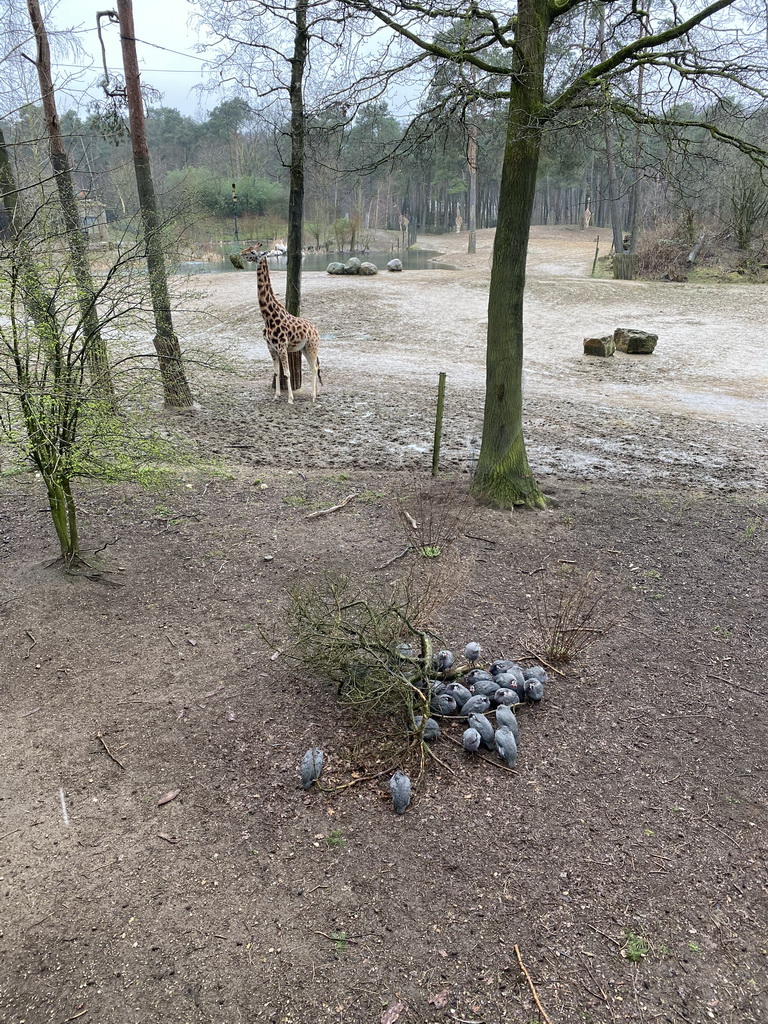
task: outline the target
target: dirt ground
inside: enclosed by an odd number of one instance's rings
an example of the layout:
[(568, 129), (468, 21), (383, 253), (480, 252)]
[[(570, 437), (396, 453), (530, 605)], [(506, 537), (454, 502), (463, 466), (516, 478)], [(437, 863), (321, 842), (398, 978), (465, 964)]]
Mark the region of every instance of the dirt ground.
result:
[[(40, 486), (32, 477), (0, 478), (0, 1017), (16, 1024), (145, 1024), (527, 1022), (562, 1024), (763, 1024), (768, 1019), (765, 723), (768, 649), (765, 297), (761, 288), (590, 280), (594, 238), (577, 231), (534, 229), (527, 305), (526, 432), (531, 464), (553, 502), (546, 512), (501, 513), (462, 498), (479, 445), (490, 233), (482, 232), (477, 257), (448, 249), (442, 260), (461, 268), (361, 279), (306, 275), (303, 312), (319, 325), (324, 386), (317, 404), (273, 402), (251, 277), (234, 273), (190, 281), (178, 323), (194, 357), (201, 411), (166, 428), (220, 462), (218, 473), (184, 471), (176, 485), (162, 491), (84, 483), (80, 489), (83, 537), (118, 585), (72, 580), (45, 567), (56, 552)], [(393, 561), (410, 541), (397, 500), (424, 487), (436, 511), (461, 507), (452, 571), (430, 623), (440, 642), (457, 651), (474, 638), (485, 654), (534, 660), (544, 652), (536, 608), (590, 588), (606, 596), (595, 615), (596, 643), (549, 682), (543, 703), (520, 711), (521, 755), (514, 776), (442, 739), (404, 817), (393, 815), (385, 775), (337, 793), (301, 790), (296, 767), (309, 745), (326, 751), (328, 787), (390, 766), (377, 726), (366, 731), (339, 709), (331, 685), (290, 660), (284, 614), (291, 588), (340, 571), (384, 589), (421, 563), (413, 552)], [(582, 337), (620, 325), (659, 331), (655, 355), (585, 360)], [(431, 492), (429, 474), (437, 373), (448, 371), (442, 466), (446, 479)], [(206, 369), (213, 352), (239, 372)], [(306, 518), (356, 493), (342, 511)]]

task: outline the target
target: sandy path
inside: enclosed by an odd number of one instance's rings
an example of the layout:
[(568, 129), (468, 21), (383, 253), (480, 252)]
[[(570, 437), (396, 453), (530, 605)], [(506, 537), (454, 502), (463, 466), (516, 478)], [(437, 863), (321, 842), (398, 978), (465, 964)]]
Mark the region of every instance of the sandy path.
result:
[[(678, 285), (652, 282), (618, 282), (589, 278), (595, 235), (572, 229), (534, 227), (531, 240), (526, 308), (526, 435), (535, 472), (644, 481), (653, 480), (753, 489), (768, 485), (765, 438), (768, 433), (768, 346), (765, 339), (766, 292), (759, 286)], [(430, 448), (436, 380), (441, 369), (449, 372), (444, 447), (445, 466), (467, 466), (476, 457), (481, 429), (492, 231), (479, 232), (478, 253), (470, 258), (463, 250), (467, 236), (441, 236), (442, 259), (460, 270), (417, 271), (366, 278), (342, 278), (316, 273), (304, 277), (304, 312), (320, 326), (325, 387), (315, 410), (298, 401), (294, 414), (269, 399), (270, 362), (261, 337), (253, 278), (234, 273), (195, 279), (195, 285), (222, 319), (215, 331), (218, 344), (253, 362), (253, 384), (240, 389), (248, 402), (210, 410), (219, 430), (224, 417), (256, 439), (253, 462), (275, 462), (284, 443), (296, 448), (307, 465), (408, 465), (421, 461)], [(619, 325), (655, 330), (661, 339), (652, 357), (585, 358), (581, 340), (589, 334), (607, 334)], [(210, 322), (187, 325), (186, 341), (206, 347), (213, 336)], [(303, 442), (310, 427), (313, 439), (310, 451)], [(275, 275), (276, 292), (282, 290), (282, 276)]]

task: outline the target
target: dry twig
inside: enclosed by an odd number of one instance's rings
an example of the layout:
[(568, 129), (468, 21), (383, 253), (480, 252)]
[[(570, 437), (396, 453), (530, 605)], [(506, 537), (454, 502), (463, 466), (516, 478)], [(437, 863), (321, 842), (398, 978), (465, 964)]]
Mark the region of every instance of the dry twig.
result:
[(552, 1024), (551, 1020), (548, 1016), (542, 1005), (530, 975), (523, 962), (519, 947), (516, 943), (514, 950), (520, 967), (527, 981), (537, 1007), (545, 1024)]
[(97, 731), (96, 737), (107, 754), (122, 770), (126, 771), (126, 769), (122, 762), (112, 753), (101, 733)]
[(357, 491), (351, 494), (340, 503), (331, 507), (314, 511), (305, 516), (306, 519), (311, 519), (338, 511), (346, 506), (357, 496)]

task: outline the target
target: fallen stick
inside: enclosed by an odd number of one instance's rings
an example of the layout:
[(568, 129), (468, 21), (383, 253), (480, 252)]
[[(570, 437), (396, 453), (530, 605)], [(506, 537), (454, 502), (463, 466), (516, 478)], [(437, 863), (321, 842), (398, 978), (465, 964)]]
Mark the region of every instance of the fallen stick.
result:
[(97, 731), (96, 737), (107, 754), (122, 770), (126, 771), (125, 767), (122, 763), (112, 752), (109, 748), (101, 733)]
[(540, 662), (542, 665), (563, 678), (567, 678), (567, 674), (561, 671), (546, 661), (540, 656), (536, 654), (528, 648), (524, 648), (528, 656)]
[(375, 571), (379, 571), (382, 570), (390, 565), (394, 562), (405, 556), (409, 551), (413, 549), (413, 545), (408, 545), (403, 551), (389, 559), (389, 560), (379, 567), (375, 567)]
[(525, 976), (536, 1004), (545, 1024), (552, 1024), (551, 1020), (548, 1016), (541, 1003), (530, 975), (523, 962), (518, 945), (514, 945), (514, 950), (516, 954), (520, 968)]
[(310, 519), (335, 512), (343, 508), (352, 500), (357, 496), (357, 492), (351, 494), (340, 503), (334, 506), (324, 509), (317, 510), (306, 515), (305, 518)]

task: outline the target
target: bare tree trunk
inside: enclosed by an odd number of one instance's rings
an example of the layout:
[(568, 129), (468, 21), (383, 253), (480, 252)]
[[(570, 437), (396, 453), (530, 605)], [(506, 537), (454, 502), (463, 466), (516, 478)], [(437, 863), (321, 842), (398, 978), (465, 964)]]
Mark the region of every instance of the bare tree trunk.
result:
[[(289, 92), (291, 111), (291, 145), (288, 226), (288, 257), (286, 291), (286, 309), (295, 316), (300, 316), (301, 298), (302, 229), (304, 208), (304, 166), (306, 121), (303, 94), (303, 82), (308, 52), (309, 36), (307, 25), (308, 0), (296, 0), (295, 14), (296, 20)], [(302, 375), (301, 352), (289, 353), (289, 364), (292, 388), (297, 391), (301, 386)], [(281, 389), (284, 385), (283, 376), (281, 371)]]
[(154, 345), (157, 352), (164, 396), (166, 406), (177, 409), (190, 409), (194, 403), (184, 369), (178, 337), (174, 334), (158, 212), (145, 129), (139, 72), (136, 52), (132, 0), (117, 0), (118, 12), (135, 175), (144, 231), (149, 280), (156, 330)]
[(469, 221), (468, 228), (469, 232), (468, 249), (468, 254), (476, 254), (476, 221), (477, 199), (477, 135), (478, 131), (476, 122), (472, 120), (469, 125), (468, 151), (467, 155), (469, 178), (468, 217)]
[(85, 354), (94, 393), (100, 401), (107, 403), (111, 411), (116, 411), (117, 405), (106, 345), (102, 337), (97, 315), (95, 291), (89, 265), (86, 239), (82, 230), (68, 157), (62, 138), (52, 79), (50, 50), (46, 31), (38, 0), (26, 0), (36, 42), (36, 64), (51, 159), (71, 257), (85, 342)]

